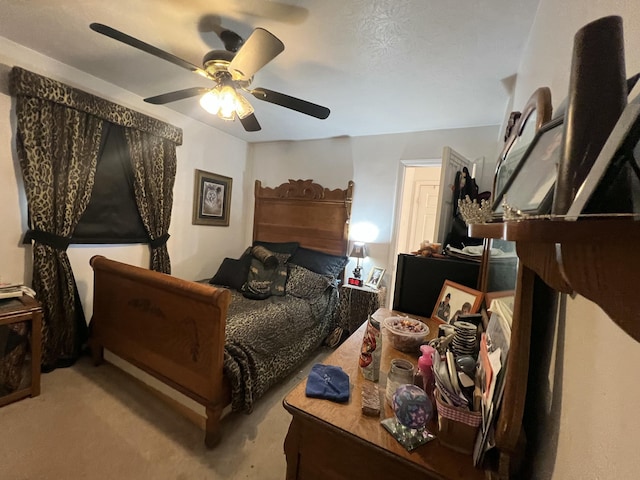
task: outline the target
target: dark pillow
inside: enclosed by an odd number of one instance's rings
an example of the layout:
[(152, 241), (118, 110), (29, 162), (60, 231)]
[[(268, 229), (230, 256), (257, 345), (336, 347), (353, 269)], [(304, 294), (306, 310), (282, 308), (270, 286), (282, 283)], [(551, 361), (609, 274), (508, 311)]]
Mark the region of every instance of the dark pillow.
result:
[(274, 242), (254, 241), (253, 246), (259, 245), (266, 248), (272, 252), (277, 253), (293, 255), (299, 247), (299, 242)]
[(330, 276), (334, 278), (339, 276), (348, 262), (348, 257), (329, 254), (319, 251), (303, 247), (299, 247), (288, 262), (298, 265), (320, 274)]
[(328, 276), (319, 274), (298, 265), (289, 264), (289, 273), (286, 285), (286, 293), (302, 299), (310, 300), (314, 300), (323, 294), (332, 283), (332, 278)]
[[(286, 263), (290, 256), (289, 254), (275, 253), (268, 250), (261, 245), (253, 247), (248, 275), (242, 289), (243, 295), (248, 298), (255, 299), (265, 299), (272, 295), (277, 296), (284, 296), (287, 278), (287, 265)], [(270, 261), (265, 264), (261, 259), (275, 259), (275, 264)]]
[(251, 257), (247, 255), (243, 255), (240, 259), (225, 258), (214, 276), (210, 279), (209, 283), (212, 284), (226, 286), (238, 290), (240, 290), (243, 285), (246, 281), (248, 275)]

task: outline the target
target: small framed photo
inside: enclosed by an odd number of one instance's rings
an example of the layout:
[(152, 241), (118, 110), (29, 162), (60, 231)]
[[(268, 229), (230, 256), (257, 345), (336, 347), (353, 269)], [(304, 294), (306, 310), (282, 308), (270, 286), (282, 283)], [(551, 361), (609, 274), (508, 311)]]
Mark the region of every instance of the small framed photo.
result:
[(513, 311), (513, 306), (515, 299), (515, 290), (505, 290), (502, 291), (487, 292), (484, 297), (484, 301), (487, 311), (491, 313), (491, 303), (495, 300), (500, 299), (508, 304)]
[(447, 280), (446, 279), (433, 311), (431, 318), (442, 323), (454, 323), (460, 315), (473, 314), (478, 312), (483, 298), (483, 293), (479, 291), (463, 285)]
[(232, 178), (200, 170), (195, 170), (195, 176), (193, 209), (192, 224), (197, 225), (229, 226), (229, 219), (232, 185)]
[(546, 214), (550, 212), (553, 201), (553, 196), (557, 174), (557, 170), (560, 159), (563, 134), (564, 117), (560, 117), (545, 124), (540, 128), (507, 182), (502, 190), (496, 197), (493, 206), (494, 218), (498, 219), (503, 217), (503, 201), (513, 208), (525, 213), (536, 215)]
[(373, 267), (370, 272), (366, 282), (365, 281), (365, 286), (367, 286), (376, 289), (378, 288), (381, 282), (383, 276), (385, 272), (385, 269), (380, 267)]

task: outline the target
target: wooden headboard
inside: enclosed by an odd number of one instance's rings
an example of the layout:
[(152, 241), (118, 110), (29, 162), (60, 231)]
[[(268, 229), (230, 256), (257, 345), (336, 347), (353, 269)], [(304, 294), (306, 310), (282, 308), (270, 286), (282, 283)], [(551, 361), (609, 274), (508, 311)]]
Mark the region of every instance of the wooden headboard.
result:
[(255, 204), (253, 234), (253, 240), (273, 242), (281, 242), (298, 241), (301, 246), (337, 255), (347, 255), (348, 243), (348, 227), (350, 218), (354, 183), (350, 180), (346, 189), (329, 190), (310, 180), (291, 180), (274, 188), (263, 187), (258, 179), (255, 183)]

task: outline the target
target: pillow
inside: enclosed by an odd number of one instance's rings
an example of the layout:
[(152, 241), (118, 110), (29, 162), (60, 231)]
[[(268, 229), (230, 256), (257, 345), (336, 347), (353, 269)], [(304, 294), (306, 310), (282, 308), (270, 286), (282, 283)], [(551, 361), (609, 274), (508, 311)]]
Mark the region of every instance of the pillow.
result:
[(296, 297), (308, 300), (313, 300), (321, 296), (332, 283), (331, 277), (319, 274), (300, 266), (293, 264), (289, 264), (289, 273), (286, 285), (286, 293)]
[(222, 262), (217, 272), (209, 281), (210, 284), (225, 286), (238, 290), (240, 290), (247, 278), (250, 264), (250, 257), (247, 255), (246, 260), (244, 256), (241, 259), (225, 258)]
[(299, 246), (299, 242), (274, 242), (254, 241), (253, 246), (262, 246), (266, 248), (272, 252), (276, 253), (292, 255), (295, 253)]
[[(272, 295), (277, 296), (284, 296), (287, 278), (287, 265), (286, 263), (290, 256), (289, 254), (275, 253), (270, 251), (260, 244), (251, 248), (252, 253), (249, 271), (247, 277), (246, 282), (243, 286), (242, 291), (245, 297), (253, 299), (265, 299)], [(261, 260), (269, 260), (266, 264)]]
[(319, 251), (303, 247), (299, 247), (290, 259), (290, 263), (295, 264), (322, 275), (327, 275), (335, 278), (339, 276), (348, 262), (348, 257), (329, 254)]
[(256, 245), (251, 248), (251, 255), (258, 260), (263, 264), (266, 269), (272, 269), (278, 266), (279, 260), (275, 253), (260, 245)]

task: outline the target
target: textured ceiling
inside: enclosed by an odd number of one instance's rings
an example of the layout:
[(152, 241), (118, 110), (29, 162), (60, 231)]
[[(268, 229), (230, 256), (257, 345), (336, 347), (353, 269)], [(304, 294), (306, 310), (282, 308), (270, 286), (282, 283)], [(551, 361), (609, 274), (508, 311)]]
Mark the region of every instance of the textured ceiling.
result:
[(257, 73), (251, 86), (268, 88), (331, 108), (329, 119), (321, 120), (249, 97), (263, 130), (247, 134), (239, 122), (225, 122), (202, 111), (196, 97), (169, 104), (174, 109), (249, 142), (356, 136), (497, 124), (502, 122), (507, 103), (509, 78), (516, 74), (520, 57), (537, 8), (537, 0), (387, 0), (297, 0), (279, 1), (257, 0), (55, 0), (0, 0), (0, 35), (15, 42), (145, 97), (193, 86), (211, 86), (210, 82), (181, 68), (89, 30), (90, 22), (101, 22), (169, 52), (198, 66), (207, 51), (224, 48), (211, 27), (219, 24), (247, 38), (255, 27), (264, 27), (283, 41), (286, 50)]

